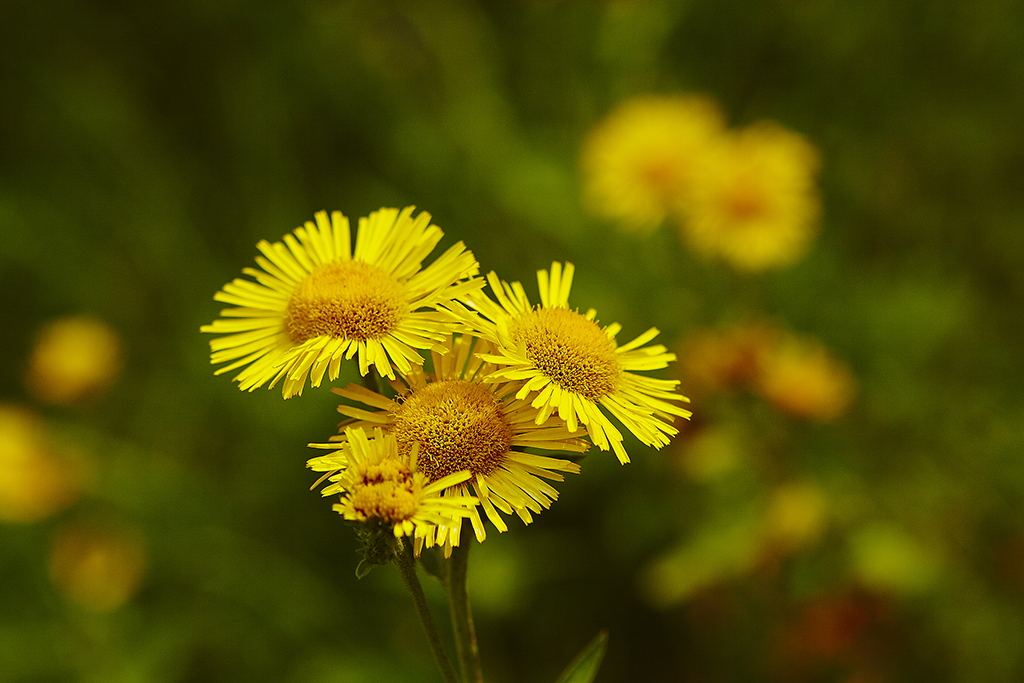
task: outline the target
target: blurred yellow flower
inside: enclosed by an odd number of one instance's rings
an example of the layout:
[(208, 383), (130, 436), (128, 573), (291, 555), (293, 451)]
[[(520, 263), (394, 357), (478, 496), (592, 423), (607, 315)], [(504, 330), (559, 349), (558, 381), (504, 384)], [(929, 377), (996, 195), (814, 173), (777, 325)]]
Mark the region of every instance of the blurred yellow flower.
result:
[[(529, 448), (582, 454), (589, 445), (573, 436), (559, 419), (538, 419), (538, 410), (512, 395), (516, 386), (506, 382), (482, 383), (481, 378), (494, 368), (474, 354), (473, 338), (465, 334), (447, 341), (444, 355), (433, 350), (434, 375), (428, 375), (418, 368), (394, 383), (400, 398), (393, 400), (356, 384), (332, 391), (338, 395), (378, 410), (372, 411), (341, 405), (338, 412), (356, 420), (346, 427), (381, 427), (396, 439), (400, 453), (407, 456), (415, 446), (418, 450), (417, 468), (434, 484), (457, 472), (469, 471), (468, 481), (448, 484), (443, 496), (468, 497), (470, 486), (489, 520), (501, 533), (509, 528), (499, 513), (516, 514), (527, 524), (558, 497), (557, 490), (544, 480), (563, 481), (562, 472), (579, 473), (580, 465), (565, 459), (541, 456), (524, 451)], [(446, 552), (459, 542), (462, 518), (454, 518), (450, 525), (438, 526), (436, 537), (426, 536), (427, 547), (435, 542), (446, 545)], [(479, 513), (474, 506), (468, 515), (479, 542), (487, 536)], [(336, 460), (313, 460), (310, 466), (323, 472), (344, 465)], [(341, 444), (310, 444), (315, 447), (344, 448), (345, 435)]]
[(595, 215), (620, 222), (626, 229), (647, 230), (655, 228), (669, 215), (688, 205), (692, 187), (697, 177), (703, 174), (707, 150), (723, 129), (722, 118), (714, 102), (701, 96), (643, 96), (624, 102), (590, 131), (582, 147), (581, 162), (586, 205)]
[(646, 445), (661, 449), (678, 430), (671, 425), (674, 417), (689, 418), (691, 412), (671, 402), (688, 402), (689, 398), (673, 392), (679, 380), (661, 380), (633, 373), (664, 368), (676, 357), (661, 345), (643, 347), (660, 332), (654, 327), (620, 347), (614, 337), (622, 327), (618, 323), (600, 328), (594, 308), (583, 314), (569, 309), (568, 300), (575, 266), (554, 262), (550, 271), (538, 271), (541, 305), (532, 307), (520, 283), (506, 284), (491, 271), (487, 278), (498, 304), (483, 295), (471, 298), (471, 304), (484, 317), (478, 322), (480, 333), (492, 343), (494, 351), (479, 356), (496, 367), (486, 381), (523, 382), (516, 395), (517, 400), (530, 400), (539, 425), (555, 412), (574, 434), (582, 423), (593, 443), (603, 450), (613, 450), (621, 463), (629, 462), (621, 434), (608, 415), (612, 416)]
[(78, 500), (82, 493), (84, 474), (81, 462), (55, 453), (46, 445), (42, 421), (27, 411), (10, 406), (0, 406), (0, 520), (15, 522), (32, 522), (46, 518), (68, 507)]
[(319, 386), (326, 372), (332, 381), (339, 376), (342, 359), (358, 358), (360, 375), (366, 375), (372, 365), (383, 376), (395, 378), (393, 365), (403, 374), (424, 361), (418, 350), (440, 346), (451, 330), (452, 316), (442, 308), (446, 302), (482, 286), (482, 281), (469, 278), (478, 272), (477, 261), (460, 241), (424, 269), (421, 263), (444, 235), (426, 211), (413, 218), (414, 206), (401, 209), (383, 208), (360, 220), (356, 243), (352, 251), (349, 221), (341, 212), (320, 213), (277, 243), (262, 241), (256, 247), (264, 254), (255, 258), (262, 270), (246, 268), (242, 271), (258, 282), (235, 278), (213, 297), (239, 307), (222, 310), (221, 317), (200, 331), (224, 335), (211, 341), (211, 363), (231, 362), (215, 374), (245, 368), (235, 377), (241, 389), (250, 391), (269, 382), (271, 387), (283, 379), (283, 397), (301, 394), (308, 376), (312, 387)]
[(335, 471), (329, 477), (331, 483), (321, 491), (324, 496), (341, 494), (341, 501), (332, 507), (347, 520), (391, 525), (395, 538), (433, 536), (435, 526), (452, 526), (453, 521), (470, 516), (478, 501), (473, 496), (443, 496), (445, 490), (468, 480), (472, 473), (463, 469), (431, 481), (418, 467), (418, 445), (401, 453), (394, 433), (385, 433), (379, 428), (374, 428), (369, 436), (363, 428), (348, 428), (341, 450), (309, 461), (309, 466), (316, 471)]
[(788, 335), (766, 350), (761, 358), (761, 364), (754, 388), (755, 392), (781, 410), (798, 417), (826, 421), (839, 417), (847, 411), (855, 395), (855, 383), (852, 373), (845, 364), (831, 357), (823, 346), (814, 339)]
[(737, 269), (754, 271), (790, 265), (803, 256), (817, 227), (820, 205), (815, 179), (819, 164), (818, 153), (805, 138), (772, 122), (761, 122), (737, 133), (720, 137), (716, 146), (708, 152), (708, 162), (703, 172), (694, 178), (692, 198), (680, 227), (685, 242), (696, 252), (706, 257), (722, 259)]
[(123, 605), (135, 594), (143, 577), (146, 561), (144, 548), (139, 531), (92, 522), (73, 524), (60, 529), (52, 540), (49, 561), (49, 572), (54, 583), (74, 601), (94, 611), (109, 611)]
[(78, 316), (58, 319), (50, 323), (41, 331), (31, 355), (26, 382), (29, 392), (40, 401), (57, 404), (69, 404), (105, 389), (117, 378), (122, 365), (120, 341), (117, 335), (107, 324), (93, 317)]

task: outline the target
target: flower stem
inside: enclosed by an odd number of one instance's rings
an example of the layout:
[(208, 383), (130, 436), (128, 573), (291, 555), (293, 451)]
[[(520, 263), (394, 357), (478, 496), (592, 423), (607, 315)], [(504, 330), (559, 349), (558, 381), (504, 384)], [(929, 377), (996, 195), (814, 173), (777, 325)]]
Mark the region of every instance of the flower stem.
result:
[(414, 605), (441, 673), (447, 683), (459, 683), (459, 679), (449, 658), (426, 600), (423, 590), (416, 573), (415, 562), (413, 558), (411, 544), (399, 540), (399, 547), (394, 560), (403, 581), (412, 595)]
[(369, 368), (368, 374), (360, 376), (361, 382), (364, 387), (376, 393), (380, 393), (381, 390), (380, 385), (380, 378), (375, 368)]
[[(457, 650), (465, 683), (483, 683), (481, 663), (472, 615), (469, 602), (467, 582), (468, 574), (468, 555), (473, 535), (465, 532), (460, 540), (460, 545), (453, 548), (452, 554), (449, 560), (445, 577)], [(464, 526), (463, 531), (468, 531)]]

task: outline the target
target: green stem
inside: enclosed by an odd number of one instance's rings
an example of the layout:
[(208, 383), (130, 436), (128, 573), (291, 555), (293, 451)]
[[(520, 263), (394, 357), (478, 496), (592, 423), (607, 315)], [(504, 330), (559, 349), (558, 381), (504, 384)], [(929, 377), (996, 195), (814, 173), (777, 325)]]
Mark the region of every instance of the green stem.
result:
[[(447, 564), (446, 583), (457, 650), (463, 675), (463, 680), (467, 683), (483, 683), (481, 663), (472, 615), (469, 602), (467, 582), (468, 574), (468, 556), (473, 533), (463, 533), (459, 546), (455, 547)], [(463, 531), (470, 531), (465, 525)]]
[(375, 368), (371, 367), (366, 375), (361, 376), (361, 382), (364, 387), (376, 393), (380, 393), (380, 383), (378, 374)]
[(434, 656), (444, 678), (447, 683), (459, 683), (459, 679), (449, 658), (426, 600), (423, 590), (416, 573), (415, 562), (413, 558), (411, 544), (399, 540), (399, 547), (396, 552), (395, 563), (405, 584), (411, 593), (414, 604)]

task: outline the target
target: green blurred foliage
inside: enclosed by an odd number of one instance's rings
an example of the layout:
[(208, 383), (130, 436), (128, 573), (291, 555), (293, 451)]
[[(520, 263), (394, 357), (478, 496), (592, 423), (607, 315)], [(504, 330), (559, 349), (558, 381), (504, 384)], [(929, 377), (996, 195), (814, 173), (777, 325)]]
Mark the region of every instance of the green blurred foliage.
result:
[[(358, 217), (382, 206), (417, 205), (433, 214), (450, 244), (463, 239), (487, 269), (534, 290), (534, 272), (556, 259), (577, 263), (573, 302), (623, 326), (626, 339), (654, 324), (671, 347), (699, 328), (763, 314), (820, 339), (852, 368), (861, 390), (851, 413), (832, 424), (804, 424), (746, 396), (719, 396), (694, 404), (695, 422), (661, 453), (632, 444), (633, 464), (621, 468), (608, 453), (591, 454), (550, 511), (473, 549), (470, 580), (488, 681), (550, 681), (602, 627), (611, 632), (600, 681), (1017, 681), (1024, 677), (1024, 221), (1024, 6), (1008, 0), (948, 1), (725, 0), (718, 3), (658, 0), (183, 1), (5, 0), (0, 9), (0, 342), (0, 400), (42, 413), (53, 441), (76, 446), (95, 462), (94, 483), (78, 504), (46, 521), (0, 525), (0, 680), (341, 683), (438, 680), (426, 644), (395, 571), (385, 567), (356, 582), (355, 538), (310, 486), (304, 443), (330, 436), (339, 417), (324, 389), (284, 402), (275, 390), (244, 395), (212, 373), (199, 327), (218, 315), (212, 293), (251, 263), (258, 239), (276, 239), (323, 208)], [(806, 135), (823, 153), (824, 225), (811, 253), (792, 269), (744, 278), (691, 257), (668, 226), (643, 241), (585, 216), (580, 201), (577, 154), (586, 129), (623, 98), (649, 92), (699, 92), (716, 98), (734, 126), (770, 117)], [(58, 409), (35, 404), (22, 383), (34, 335), (52, 317), (82, 313), (100, 316), (123, 336), (127, 367), (111, 392), (83, 405)], [(89, 611), (66, 598), (46, 573), (49, 540), (67, 521), (112, 518), (142, 531), (147, 570), (133, 600), (110, 612)], [(793, 481), (812, 482), (825, 500), (821, 529), (798, 545), (782, 543), (769, 532), (774, 491)], [(430, 585), (429, 596), (442, 610), (440, 587)]]

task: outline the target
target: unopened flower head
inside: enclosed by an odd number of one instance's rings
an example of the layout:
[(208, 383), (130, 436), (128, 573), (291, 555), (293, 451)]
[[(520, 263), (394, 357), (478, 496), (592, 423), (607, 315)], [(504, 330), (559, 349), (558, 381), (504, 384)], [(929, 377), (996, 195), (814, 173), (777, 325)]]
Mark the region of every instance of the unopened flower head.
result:
[(417, 448), (401, 454), (395, 436), (376, 427), (369, 435), (361, 428), (348, 428), (345, 433), (346, 439), (336, 446), (339, 450), (310, 460), (308, 464), (313, 470), (331, 472), (330, 483), (321, 491), (324, 496), (340, 494), (341, 500), (332, 507), (347, 520), (391, 526), (395, 538), (432, 536), (435, 526), (452, 526), (452, 522), (470, 515), (477, 502), (474, 497), (444, 495), (446, 489), (459, 485), (470, 477), (469, 471), (456, 471), (430, 481), (429, 477), (417, 468)]
[(592, 441), (602, 450), (613, 450), (621, 463), (629, 462), (622, 435), (609, 416), (613, 417), (645, 444), (660, 449), (677, 431), (671, 424), (673, 417), (689, 418), (691, 412), (673, 403), (689, 400), (673, 391), (679, 381), (650, 378), (634, 372), (663, 368), (676, 357), (661, 345), (643, 346), (659, 333), (654, 327), (620, 347), (614, 338), (620, 329), (618, 323), (600, 328), (593, 308), (584, 314), (569, 308), (568, 300), (574, 272), (573, 264), (553, 263), (550, 271), (538, 271), (541, 305), (532, 307), (520, 283), (506, 284), (492, 272), (487, 278), (497, 303), (482, 295), (470, 298), (472, 306), (480, 313), (480, 333), (492, 343), (493, 351), (480, 356), (497, 368), (487, 376), (487, 381), (522, 382), (515, 398), (528, 401), (536, 411), (537, 424), (545, 423), (554, 412), (573, 434), (583, 425)]
[(383, 208), (360, 220), (355, 249), (351, 247), (349, 220), (339, 212), (321, 212), (279, 242), (260, 241), (256, 261), (261, 269), (247, 268), (242, 271), (256, 280), (235, 279), (215, 295), (215, 299), (238, 307), (222, 310), (221, 317), (200, 331), (223, 335), (211, 341), (211, 363), (228, 363), (217, 374), (243, 368), (235, 378), (241, 389), (250, 391), (269, 382), (271, 387), (283, 380), (283, 397), (301, 394), (308, 376), (311, 386), (318, 386), (326, 373), (332, 381), (338, 377), (342, 360), (356, 357), (362, 376), (373, 366), (384, 377), (395, 378), (395, 369), (404, 374), (424, 361), (418, 350), (438, 346), (450, 332), (454, 319), (443, 307), (447, 301), (480, 288), (482, 281), (470, 278), (478, 272), (477, 261), (460, 241), (424, 269), (421, 263), (442, 237), (442, 230), (430, 223), (430, 214), (422, 212), (414, 218), (412, 206), (402, 210)]
[[(418, 368), (394, 385), (400, 394), (394, 400), (355, 384), (334, 393), (377, 410), (371, 411), (342, 404), (338, 410), (356, 421), (351, 426), (382, 426), (396, 441), (401, 454), (418, 451), (418, 468), (434, 484), (459, 471), (469, 471), (468, 481), (446, 485), (446, 496), (466, 497), (472, 490), (489, 520), (500, 532), (509, 528), (500, 513), (517, 515), (527, 524), (559, 495), (549, 481), (563, 481), (563, 472), (579, 473), (579, 464), (566, 459), (527, 453), (526, 448), (582, 454), (589, 445), (572, 435), (560, 420), (538, 419), (538, 410), (512, 395), (516, 387), (506, 382), (481, 382), (492, 368), (474, 353), (474, 338), (466, 335), (450, 338), (446, 355), (432, 351), (434, 371), (430, 376)], [(454, 519), (451, 525), (438, 527), (436, 537), (426, 537), (426, 545), (443, 544), (448, 551), (459, 542), (461, 519)], [(478, 540), (487, 538), (480, 513), (475, 509), (468, 515)]]
[(589, 133), (582, 149), (581, 159), (586, 205), (598, 216), (618, 221), (628, 229), (649, 230), (658, 226), (665, 217), (688, 205), (694, 180), (702, 174), (706, 148), (713, 144), (723, 129), (722, 117), (713, 101), (699, 96), (644, 96), (627, 101), (612, 112)]
[(816, 150), (805, 138), (774, 123), (762, 122), (729, 136), (723, 136), (710, 154), (705, 171), (694, 182), (692, 200), (680, 226), (684, 239), (695, 252), (709, 258), (720, 258), (737, 269), (753, 271), (787, 266), (799, 259), (806, 251), (817, 226), (821, 206), (814, 179), (820, 162)]

